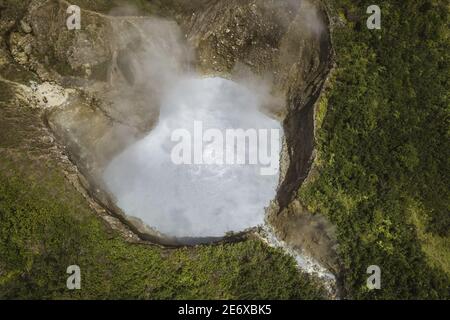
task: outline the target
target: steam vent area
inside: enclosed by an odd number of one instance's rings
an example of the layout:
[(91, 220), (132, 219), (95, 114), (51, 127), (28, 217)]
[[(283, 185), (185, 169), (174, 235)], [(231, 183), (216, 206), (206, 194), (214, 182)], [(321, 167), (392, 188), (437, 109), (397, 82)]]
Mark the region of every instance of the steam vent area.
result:
[(266, 232), (292, 250), (306, 253), (332, 272), (337, 270), (334, 229), (322, 216), (309, 214), (298, 198), (298, 190), (310, 173), (314, 153), (316, 104), (324, 87), (332, 65), (332, 51), (326, 10), (316, 1), (233, 0), (229, 1), (202, 0), (192, 1), (171, 0), (155, 7), (151, 14), (126, 7), (96, 12), (81, 8), (82, 28), (76, 31), (65, 28), (69, 2), (56, 1), (32, 1), (23, 22), (34, 32), (18, 31), (11, 34), (11, 50), (16, 60), (32, 65), (42, 82), (36, 85), (35, 94), (45, 94), (44, 120), (77, 169), (80, 186), (105, 213), (106, 222), (115, 221), (133, 232), (140, 240), (167, 246), (180, 246), (239, 240)]

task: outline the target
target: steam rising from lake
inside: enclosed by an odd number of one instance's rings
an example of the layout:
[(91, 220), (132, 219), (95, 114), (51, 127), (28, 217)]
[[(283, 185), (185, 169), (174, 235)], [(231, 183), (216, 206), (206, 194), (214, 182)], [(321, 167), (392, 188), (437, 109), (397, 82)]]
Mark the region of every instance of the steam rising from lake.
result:
[[(148, 225), (169, 236), (180, 237), (208, 237), (221, 236), (230, 231), (241, 231), (263, 223), (265, 214), (264, 209), (275, 196), (279, 175), (260, 175), (261, 165), (222, 165), (174, 164), (170, 154), (177, 143), (170, 139), (174, 130), (182, 128), (191, 132), (194, 140), (193, 125), (195, 121), (202, 121), (204, 129), (213, 128), (225, 131), (225, 129), (277, 129), (282, 130), (280, 123), (259, 111), (267, 94), (256, 93), (249, 89), (234, 82), (220, 78), (185, 77), (178, 80), (162, 97), (160, 118), (157, 125), (146, 137), (127, 148), (108, 165), (104, 172), (104, 179), (107, 186), (117, 199), (117, 204), (129, 215), (139, 218)], [(280, 150), (271, 150), (276, 155), (275, 159), (278, 164)]]

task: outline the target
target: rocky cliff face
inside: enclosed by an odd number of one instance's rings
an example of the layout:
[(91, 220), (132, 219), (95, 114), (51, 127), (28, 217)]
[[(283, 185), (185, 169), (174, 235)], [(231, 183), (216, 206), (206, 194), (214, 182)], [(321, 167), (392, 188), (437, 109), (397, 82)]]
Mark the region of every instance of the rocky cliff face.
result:
[[(100, 174), (106, 163), (126, 146), (141, 137), (153, 127), (158, 118), (158, 93), (161, 88), (157, 73), (153, 82), (144, 81), (139, 74), (144, 72), (137, 63), (141, 58), (152, 59), (145, 48), (149, 45), (165, 48), (176, 55), (168, 65), (175, 70), (192, 68), (206, 75), (219, 75), (233, 79), (240, 79), (250, 73), (271, 84), (273, 94), (284, 101), (282, 108), (276, 108), (274, 114), (283, 121), (285, 132), (281, 179), (277, 197), (268, 212), (268, 220), (280, 238), (295, 249), (304, 250), (331, 269), (337, 271), (338, 267), (335, 252), (336, 245), (332, 228), (324, 218), (312, 216), (303, 209), (297, 197), (297, 191), (309, 172), (314, 154), (314, 129), (315, 106), (331, 67), (332, 53), (325, 11), (318, 2), (251, 0), (237, 0), (227, 1), (207, 0), (187, 1), (171, 0), (160, 6), (159, 18), (139, 16), (109, 16), (82, 8), (82, 30), (67, 30), (66, 25), (68, 3), (62, 0), (36, 1), (24, 5), (23, 11), (8, 21), (2, 21), (4, 59), (10, 59), (5, 64), (28, 70), (26, 75), (36, 81), (35, 89), (23, 88), (24, 92), (37, 95), (45, 120), (80, 171), (80, 178), (84, 186), (94, 197), (144, 239), (166, 244), (178, 244), (177, 240), (164, 238), (156, 231), (121, 212), (101, 181)], [(140, 92), (145, 92), (155, 98), (143, 100)], [(2, 73), (16, 82), (11, 73)], [(53, 94), (50, 104), (48, 94)], [(184, 40), (189, 46), (180, 45)], [(171, 57), (163, 51), (161, 55)]]

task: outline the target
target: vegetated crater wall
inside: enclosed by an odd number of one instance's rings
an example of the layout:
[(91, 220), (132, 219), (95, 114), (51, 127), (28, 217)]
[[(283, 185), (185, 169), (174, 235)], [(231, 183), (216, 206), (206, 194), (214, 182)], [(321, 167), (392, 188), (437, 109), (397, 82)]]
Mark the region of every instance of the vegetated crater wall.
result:
[[(279, 190), (267, 218), (281, 239), (299, 249), (306, 248), (320, 261), (331, 267), (335, 264), (334, 252), (335, 242), (331, 228), (325, 219), (305, 212), (296, 198), (298, 189), (309, 173), (314, 153), (314, 119), (315, 105), (331, 67), (332, 53), (327, 14), (319, 1), (220, 0), (168, 0), (161, 5), (159, 16), (169, 19), (163, 21), (168, 30), (176, 22), (180, 28), (167, 39), (162, 28), (154, 34), (141, 33), (141, 25), (148, 23), (146, 17), (112, 17), (82, 9), (82, 29), (73, 31), (65, 28), (68, 2), (61, 0), (31, 2), (28, 12), (16, 30), (10, 34), (10, 49), (17, 62), (27, 66), (38, 74), (42, 80), (54, 81), (67, 88), (73, 88), (65, 105), (48, 111), (46, 117), (48, 123), (81, 172), (80, 179), (91, 195), (99, 201), (143, 239), (166, 245), (176, 245), (221, 240), (217, 239), (179, 239), (167, 238), (135, 218), (127, 216), (119, 209), (101, 181), (101, 171), (108, 162), (128, 145), (141, 138), (153, 127), (158, 117), (158, 87), (136, 86), (137, 70), (130, 70), (122, 60), (126, 58), (126, 52), (137, 50), (147, 36), (164, 41), (179, 55), (181, 63), (173, 68), (194, 68), (206, 75), (218, 75), (234, 79), (243, 79), (251, 73), (270, 83), (274, 95), (283, 98), (286, 102), (283, 108), (274, 110), (274, 114), (283, 122), (285, 137), (282, 158)], [(155, 90), (154, 99), (140, 100), (139, 90)], [(176, 47), (182, 38), (188, 42), (194, 52), (188, 52)], [(134, 88), (128, 96), (121, 96), (120, 87), (125, 85)], [(120, 98), (128, 102), (125, 109), (117, 102)], [(238, 240), (242, 235), (235, 235), (227, 240)]]

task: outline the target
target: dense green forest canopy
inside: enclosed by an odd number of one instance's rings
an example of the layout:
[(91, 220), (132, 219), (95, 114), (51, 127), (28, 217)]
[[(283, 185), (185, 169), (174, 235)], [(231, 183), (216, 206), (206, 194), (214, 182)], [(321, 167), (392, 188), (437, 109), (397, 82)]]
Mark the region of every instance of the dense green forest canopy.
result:
[[(311, 211), (325, 213), (338, 227), (341, 255), (344, 271), (344, 286), (350, 296), (356, 298), (425, 298), (449, 297), (449, 237), (450, 223), (449, 162), (450, 158), (449, 113), (449, 63), (450, 45), (448, 22), (448, 1), (378, 1), (382, 14), (381, 30), (366, 29), (366, 8), (372, 3), (368, 1), (337, 1), (333, 8), (345, 24), (336, 26), (333, 33), (337, 66), (332, 85), (322, 103), (326, 108), (326, 114), (317, 136), (319, 178), (302, 188), (301, 196)], [(382, 290), (368, 291), (363, 285), (366, 267), (373, 264), (380, 266), (382, 271)]]

